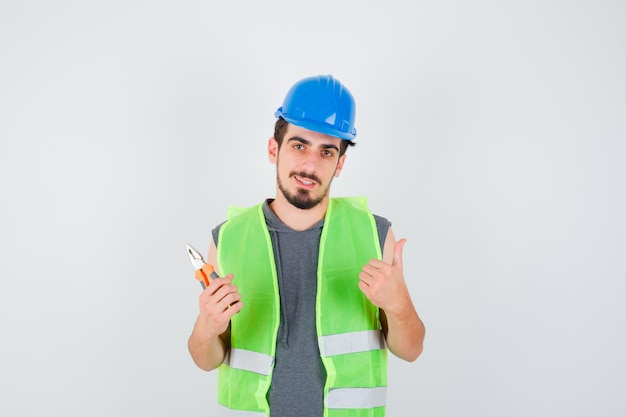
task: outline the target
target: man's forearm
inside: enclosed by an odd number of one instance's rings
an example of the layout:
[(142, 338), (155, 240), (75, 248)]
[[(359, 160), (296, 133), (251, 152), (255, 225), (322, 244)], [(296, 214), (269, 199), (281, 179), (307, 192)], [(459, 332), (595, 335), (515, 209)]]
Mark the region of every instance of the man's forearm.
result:
[(206, 371), (210, 371), (220, 366), (226, 356), (227, 348), (226, 344), (221, 336), (210, 338), (202, 338), (196, 327), (190, 336), (188, 342), (188, 348), (193, 360), (198, 367)]
[(423, 351), (423, 344), (425, 333), (425, 327), (423, 323), (412, 306), (400, 311), (391, 313), (386, 313), (381, 310), (381, 318), (388, 348), (395, 356), (410, 362), (415, 361)]

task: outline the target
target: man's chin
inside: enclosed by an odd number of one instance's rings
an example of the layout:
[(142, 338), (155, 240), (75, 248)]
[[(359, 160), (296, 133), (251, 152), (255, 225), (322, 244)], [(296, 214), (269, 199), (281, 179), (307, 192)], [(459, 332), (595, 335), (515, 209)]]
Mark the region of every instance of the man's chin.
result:
[(300, 191), (297, 196), (288, 196), (287, 199), (294, 207), (304, 210), (308, 210), (313, 208), (321, 202), (322, 198), (316, 199), (311, 198), (309, 193), (307, 192)]
[(313, 208), (317, 206), (323, 200), (325, 196), (322, 196), (318, 198), (313, 198), (308, 190), (301, 189), (297, 189), (294, 194), (291, 193), (284, 188), (279, 182), (278, 186), (284, 197), (291, 205), (299, 209), (304, 210), (308, 210)]
[(295, 207), (302, 210), (308, 210), (313, 208), (320, 203), (315, 201), (309, 200), (301, 200), (295, 199), (289, 202)]

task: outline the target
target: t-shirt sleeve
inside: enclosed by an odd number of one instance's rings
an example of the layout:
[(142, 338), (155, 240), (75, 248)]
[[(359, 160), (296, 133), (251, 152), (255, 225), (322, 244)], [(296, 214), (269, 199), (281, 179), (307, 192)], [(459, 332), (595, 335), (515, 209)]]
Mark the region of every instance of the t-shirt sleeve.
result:
[(391, 226), (391, 222), (387, 219), (380, 216), (374, 215), (374, 219), (375, 219), (378, 232), (378, 235), (380, 243), (381, 251), (383, 250), (387, 234)]
[(218, 244), (219, 232), (222, 226), (225, 222), (225, 221), (219, 224), (211, 231), (212, 233), (213, 240), (216, 246), (216, 248)]

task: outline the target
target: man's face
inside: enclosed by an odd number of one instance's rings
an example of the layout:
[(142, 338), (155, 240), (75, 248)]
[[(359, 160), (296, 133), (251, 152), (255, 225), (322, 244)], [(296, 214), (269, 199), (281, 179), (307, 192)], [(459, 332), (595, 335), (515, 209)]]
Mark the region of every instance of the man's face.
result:
[(287, 201), (294, 206), (301, 209), (311, 209), (328, 197), (330, 187), (333, 177), (338, 177), (344, 163), (346, 155), (339, 156), (341, 139), (299, 127), (289, 123), (280, 150), (275, 139), (271, 138), (268, 147), (270, 162), (275, 163), (277, 167), (277, 186)]

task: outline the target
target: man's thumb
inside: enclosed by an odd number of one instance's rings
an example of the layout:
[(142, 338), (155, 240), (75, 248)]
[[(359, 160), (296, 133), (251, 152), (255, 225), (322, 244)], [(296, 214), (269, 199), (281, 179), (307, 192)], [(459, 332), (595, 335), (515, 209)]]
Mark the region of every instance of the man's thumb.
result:
[(402, 265), (402, 259), (403, 247), (407, 240), (404, 238), (396, 242), (396, 244), (394, 249), (394, 253), (393, 264), (391, 265)]

